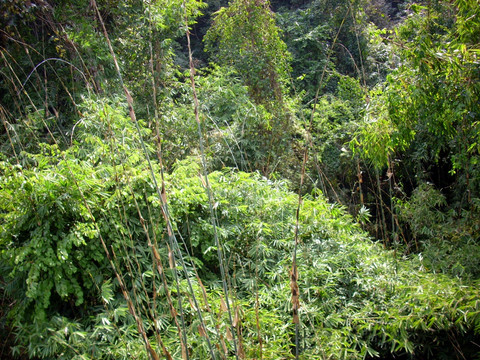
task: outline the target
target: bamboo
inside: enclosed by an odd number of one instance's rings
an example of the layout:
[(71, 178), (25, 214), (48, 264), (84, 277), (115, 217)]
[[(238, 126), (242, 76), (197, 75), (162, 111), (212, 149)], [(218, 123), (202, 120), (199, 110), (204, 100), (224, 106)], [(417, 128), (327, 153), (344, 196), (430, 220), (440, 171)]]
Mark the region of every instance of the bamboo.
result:
[[(184, 2), (185, 14), (185, 20), (187, 43), (189, 57), (190, 73), (190, 79), (194, 102), (194, 112), (197, 125), (197, 130), (199, 138), (203, 172), (204, 175), (205, 187), (207, 194), (209, 205), (210, 216), (214, 233), (215, 242), (217, 249), (217, 253), (222, 280), (223, 290), (227, 301), (226, 302), (232, 335), (235, 357), (238, 360), (239, 356), (237, 348), (237, 343), (232, 319), (232, 315), (229, 302), (229, 293), (226, 279), (227, 275), (224, 264), (222, 248), (218, 237), (216, 220), (213, 208), (213, 199), (208, 177), (205, 155), (202, 132), (200, 119), (199, 116), (199, 103), (196, 91), (194, 75), (195, 71), (192, 54), (190, 40), (190, 35), (185, 3)], [(212, 358), (216, 358), (215, 357), (212, 351)]]

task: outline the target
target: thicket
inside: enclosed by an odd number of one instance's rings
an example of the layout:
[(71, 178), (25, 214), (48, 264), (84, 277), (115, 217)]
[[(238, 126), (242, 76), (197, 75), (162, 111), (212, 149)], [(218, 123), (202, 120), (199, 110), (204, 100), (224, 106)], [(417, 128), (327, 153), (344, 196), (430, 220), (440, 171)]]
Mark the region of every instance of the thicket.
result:
[(479, 71), (480, 5), (477, 0), (419, 2), (385, 1), (232, 1), (90, 0), (57, 2), (9, 0), (0, 3), (1, 102), (0, 163), (0, 339), (1, 358), (134, 359), (255, 359), (476, 358), (480, 355), (479, 246)]

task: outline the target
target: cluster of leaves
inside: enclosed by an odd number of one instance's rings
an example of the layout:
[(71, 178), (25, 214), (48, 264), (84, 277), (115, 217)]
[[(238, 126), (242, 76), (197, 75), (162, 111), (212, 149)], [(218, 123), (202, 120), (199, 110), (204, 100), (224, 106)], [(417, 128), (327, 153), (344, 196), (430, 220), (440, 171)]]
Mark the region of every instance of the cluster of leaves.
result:
[[(406, 231), (402, 234), (408, 246), (419, 250), (434, 243), (437, 250), (428, 247), (435, 254), (450, 254), (455, 245), (464, 244), (458, 254), (467, 254), (471, 246), (478, 246), (478, 241), (473, 234), (477, 225), (471, 216), (477, 212), (476, 204), (479, 193), (478, 144), (479, 131), (477, 118), (479, 113), (478, 60), (478, 1), (457, 1), (453, 3), (439, 2), (429, 5), (411, 5), (409, 17), (390, 38), (391, 46), (400, 60), (398, 68), (389, 75), (385, 84), (372, 90), (364, 124), (360, 126), (357, 137), (352, 143), (364, 159), (379, 172), (387, 171), (390, 198), (394, 195), (401, 199), (397, 224)], [(416, 197), (427, 193), (424, 182), (429, 182), (442, 191), (428, 197), (433, 207), (439, 199), (444, 199), (443, 210), (436, 212), (426, 211), (429, 207)], [(392, 218), (396, 216), (393, 202), (389, 202)], [(465, 263), (474, 262), (475, 252), (470, 252), (470, 258)], [(430, 221), (438, 221), (440, 225), (425, 225)], [(439, 268), (448, 269), (452, 265), (442, 264)], [(420, 246), (414, 244), (421, 236), (422, 240)], [(395, 232), (395, 220), (389, 230)], [(412, 200), (406, 201), (407, 196), (412, 196)], [(395, 181), (395, 190), (390, 184)]]
[(391, 78), (388, 98), (389, 114), (402, 140), (418, 148), (422, 143), (430, 145), (423, 155), (419, 153), (417, 161), (429, 159), (435, 161), (440, 157), (442, 152), (446, 152), (451, 163), (451, 170), (455, 172), (459, 171), (466, 175), (471, 174), (472, 182), (466, 189), (474, 195), (478, 186), (475, 179), (478, 150), (477, 141), (479, 130), (475, 118), (479, 111), (478, 104), (478, 45), (476, 36), (480, 28), (479, 20), (472, 20), (467, 28), (464, 24), (467, 18), (478, 19), (478, 3), (474, 1), (458, 1), (455, 9), (446, 4), (441, 4), (439, 9), (434, 9), (425, 17), (426, 8), (416, 7), (417, 15), (412, 17), (399, 31), (399, 40), (403, 42), (414, 38), (413, 46), (407, 46), (402, 53), (411, 68), (402, 67)]
[[(161, 273), (151, 268), (159, 258), (165, 265), (172, 262), (159, 200), (143, 155), (138, 150), (138, 134), (119, 103), (90, 101), (91, 114), (80, 125), (76, 136), (83, 141), (62, 152), (55, 146), (44, 145), (38, 154), (23, 154), (18, 165), (2, 162), (1, 237), (2, 277), (6, 283), (4, 289), (15, 304), (9, 314), (16, 330), (17, 352), (40, 358), (80, 359), (147, 358), (135, 319), (112, 265), (119, 274), (152, 343), (159, 345), (155, 333), (160, 330), (163, 344), (172, 356), (180, 356), (182, 350), (174, 319), (169, 310), (168, 292), (177, 299), (183, 297), (184, 330), (188, 339), (188, 351), (201, 359), (209, 356), (205, 335), (218, 345), (216, 352), (232, 346), (227, 312), (218, 277), (219, 267), (205, 186), (198, 161), (194, 159), (178, 163), (171, 174), (166, 174), (166, 190), (174, 231), (184, 244), (181, 251), (189, 263), (176, 266), (181, 274), (179, 287), (175, 289), (175, 268), (165, 268)], [(359, 359), (368, 356), (409, 353), (425, 355), (455, 352), (449, 339), (454, 335), (469, 355), (468, 340), (480, 322), (477, 288), (460, 285), (457, 280), (428, 273), (421, 259), (402, 260), (371, 242), (341, 207), (329, 204), (321, 197), (306, 196), (300, 212), (300, 244), (298, 256), (301, 298), (301, 357)], [(289, 298), (289, 273), (298, 199), (285, 181), (272, 182), (256, 174), (226, 169), (209, 174), (219, 237), (232, 290), (230, 299), (239, 354), (245, 358), (289, 357), (294, 341)], [(202, 321), (198, 318), (197, 309), (203, 313)], [(198, 331), (203, 321), (206, 330)]]
[(316, 0), (309, 2), (293, 10), (284, 7), (279, 9), (279, 26), (285, 31), (285, 40), (292, 55), (292, 76), (296, 90), (305, 92), (304, 101), (310, 101), (314, 98), (318, 88), (325, 88), (327, 92), (335, 92), (335, 85), (328, 82), (329, 75), (337, 73), (362, 79), (365, 75), (364, 66), (368, 50), (367, 33), (362, 30), (368, 23), (363, 9), (366, 2), (360, 1), (338, 1)]
[[(0, 5), (1, 20), (7, 24), (0, 39), (3, 70), (0, 91), (6, 101), (0, 110), (2, 159), (0, 166), (0, 292), (12, 305), (0, 313), (15, 331), (14, 355), (36, 358), (83, 359), (147, 359), (149, 342), (157, 353), (180, 359), (188, 351), (194, 358), (233, 358), (235, 350), (239, 358), (291, 358), (295, 346), (303, 358), (355, 359), (392, 356), (430, 358), (479, 355), (472, 345), (480, 330), (478, 275), (479, 185), (478, 68), (479, 8), (476, 0), (439, 1), (427, 6), (412, 5), (409, 19), (393, 34), (365, 23), (395, 11), (380, 0), (381, 13), (372, 10), (374, 2), (288, 1), (277, 18), (266, 1), (236, 0), (215, 13), (206, 41), (213, 59), (222, 63), (195, 73), (202, 134), (205, 138), (212, 203), (207, 195), (205, 175), (195, 157), (200, 154), (198, 125), (194, 118), (192, 89), (185, 81), (188, 58), (179, 39), (206, 5), (202, 1), (152, 0), (96, 1), (121, 66), (124, 82), (136, 98), (138, 125), (126, 116), (127, 108), (114, 94), (121, 88), (93, 1), (63, 1), (63, 7), (40, 0), (24, 2), (9, 0)], [(387, 231), (384, 209), (389, 211), (395, 246), (403, 235), (406, 253), (414, 248), (418, 255), (407, 259), (370, 241), (341, 206), (329, 204), (316, 188), (332, 199), (353, 205), (358, 191), (368, 192), (360, 205), (376, 205), (372, 213)], [(308, 186), (299, 211), (300, 337), (297, 345), (291, 315), (289, 272), (299, 198), (288, 190), (297, 186), (305, 146), (314, 154), (307, 161)], [(351, 157), (347, 144), (357, 129), (352, 147), (365, 163), (366, 172), (375, 171), (376, 183), (362, 174), (359, 157)], [(288, 88), (291, 66), (298, 98), (290, 98)], [(417, 173), (415, 181), (399, 170), (401, 164)], [(385, 83), (367, 91), (367, 86), (379, 83), (396, 67)], [(367, 219), (371, 211), (364, 207), (358, 218)], [(227, 299), (221, 283), (227, 283), (231, 293)], [(169, 169), (163, 177), (161, 162)], [(165, 177), (165, 188), (157, 188)]]
[[(351, 139), (358, 125), (358, 119), (362, 117), (364, 112), (363, 105), (365, 96), (362, 88), (358, 81), (352, 77), (336, 75), (336, 92), (323, 95), (315, 106), (315, 111), (312, 118), (311, 131), (313, 135), (313, 150), (312, 163), (309, 168), (313, 179), (317, 179), (314, 185), (321, 189), (325, 196), (345, 204), (349, 202), (351, 195), (351, 185), (357, 175), (357, 167), (351, 154), (345, 146)], [(305, 118), (311, 115), (309, 110), (305, 113)], [(310, 124), (306, 124), (307, 129)]]
[[(296, 122), (296, 114), (297, 102), (292, 99), (285, 99), (283, 110), (279, 111), (257, 103), (250, 97), (248, 88), (234, 68), (226, 66), (213, 66), (209, 69), (198, 71), (195, 78), (203, 131), (206, 141), (210, 169), (220, 169), (225, 166), (232, 167), (245, 171), (258, 171), (267, 176), (278, 174), (289, 179), (295, 179), (298, 166), (298, 155), (303, 137), (302, 130)], [(176, 102), (163, 105), (158, 126), (162, 135), (162, 151), (166, 164), (169, 168), (178, 160), (186, 157), (199, 155), (199, 143), (197, 127), (192, 110), (191, 89), (185, 84), (181, 84)]]
[(276, 26), (274, 15), (270, 9), (269, 1), (235, 0), (230, 3), (228, 7), (223, 7), (215, 14), (214, 23), (207, 33), (205, 39), (209, 49), (218, 43), (218, 60), (222, 63), (233, 66), (242, 77), (248, 87), (253, 98), (258, 102), (263, 104), (273, 101), (281, 102), (283, 97), (285, 82), (288, 78), (289, 62), (287, 48), (280, 36), (280, 29)]
[(446, 273), (465, 278), (478, 278), (480, 270), (478, 266), (478, 256), (480, 245), (477, 239), (479, 229), (478, 214), (478, 200), (474, 200), (470, 210), (463, 210), (459, 213), (448, 206), (445, 195), (434, 188), (432, 184), (423, 183), (415, 189), (408, 201), (397, 199), (395, 205), (398, 211), (400, 221), (406, 224), (411, 232), (416, 250), (421, 249), (425, 264), (432, 272)]

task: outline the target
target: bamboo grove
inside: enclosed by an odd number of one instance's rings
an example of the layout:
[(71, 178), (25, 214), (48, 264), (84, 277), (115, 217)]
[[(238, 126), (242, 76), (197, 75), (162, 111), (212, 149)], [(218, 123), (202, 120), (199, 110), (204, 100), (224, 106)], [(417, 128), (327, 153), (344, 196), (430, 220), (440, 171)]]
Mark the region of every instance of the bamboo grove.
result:
[(6, 0), (0, 2), (0, 176), (0, 359), (472, 359), (480, 357), (480, 171), (479, 167), (480, 133), (480, 4), (478, 0), (434, 1), (382, 0), (119, 0)]

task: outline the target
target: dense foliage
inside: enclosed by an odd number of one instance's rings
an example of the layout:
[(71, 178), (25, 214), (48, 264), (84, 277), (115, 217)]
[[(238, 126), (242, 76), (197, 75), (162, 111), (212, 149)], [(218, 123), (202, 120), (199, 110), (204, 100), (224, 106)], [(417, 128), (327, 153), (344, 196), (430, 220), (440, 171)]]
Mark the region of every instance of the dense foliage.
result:
[[(163, 275), (151, 269), (155, 259), (149, 244), (155, 238), (162, 263), (169, 264), (164, 224), (156, 222), (160, 217), (158, 201), (144, 163), (122, 165), (108, 164), (93, 166), (89, 160), (80, 160), (73, 148), (64, 154), (52, 149), (34, 159), (40, 164), (31, 170), (16, 166), (6, 170), (1, 208), (10, 210), (4, 225), (4, 239), (11, 238), (3, 257), (8, 283), (7, 294), (17, 300), (11, 314), (18, 332), (19, 344), (15, 349), (24, 349), (29, 356), (71, 358), (99, 358), (122, 358), (143, 352), (139, 336), (119, 291), (119, 284), (105, 260), (99, 234), (115, 256), (115, 267), (131, 290), (131, 296), (152, 332), (156, 326), (173, 357), (179, 351), (177, 335), (161, 280), (172, 282), (172, 269), (163, 269)], [(475, 287), (463, 286), (456, 280), (429, 273), (421, 258), (407, 260), (399, 258), (370, 241), (341, 207), (328, 205), (322, 197), (305, 197), (301, 213), (301, 245), (299, 253), (301, 279), (303, 331), (302, 344), (303, 356), (323, 354), (327, 358), (356, 358), (368, 355), (395, 353), (438, 354), (448, 340), (440, 335), (445, 332), (459, 338), (472, 333), (480, 318), (478, 292)], [(293, 343), (289, 306), (289, 267), (297, 197), (281, 182), (270, 182), (254, 174), (225, 170), (210, 174), (210, 183), (215, 196), (215, 210), (218, 216), (217, 231), (222, 240), (235, 298), (232, 304), (238, 317), (236, 326), (246, 358), (256, 358), (260, 350), (265, 358), (287, 357)], [(227, 325), (218, 280), (211, 276), (218, 272), (212, 229), (208, 219), (208, 202), (197, 161), (191, 160), (178, 164), (166, 181), (174, 227), (194, 261), (181, 276), (180, 289), (183, 300), (189, 348), (195, 358), (209, 357), (207, 345), (199, 337), (195, 307), (200, 306), (212, 342), (222, 343), (222, 333)], [(194, 304), (185, 279), (191, 280), (199, 305)], [(14, 197), (7, 194), (18, 189), (20, 181), (23, 195)], [(201, 288), (196, 272), (209, 288)], [(120, 178), (129, 178), (127, 183), (118, 182)], [(257, 348), (261, 337), (262, 349)]]
[(10, 0), (0, 1), (0, 122), (0, 357), (8, 359), (391, 359), (472, 359), (480, 357), (480, 265), (479, 71), (480, 5), (478, 0), (426, 1), (234, 0), (230, 1), (104, 0), (89, 1)]

